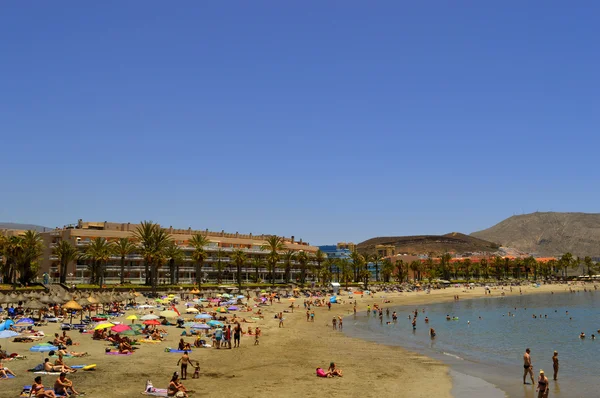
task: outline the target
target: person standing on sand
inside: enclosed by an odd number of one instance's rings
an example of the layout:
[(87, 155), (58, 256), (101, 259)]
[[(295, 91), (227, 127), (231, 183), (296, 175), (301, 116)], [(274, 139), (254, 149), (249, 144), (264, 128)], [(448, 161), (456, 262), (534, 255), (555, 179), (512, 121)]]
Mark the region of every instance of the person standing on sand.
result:
[(239, 348), (240, 344), (240, 340), (242, 332), (242, 330), (241, 326), (238, 322), (234, 328), (234, 348)]
[(529, 374), (531, 378), (532, 384), (534, 384), (535, 383), (533, 373), (533, 369), (531, 357), (530, 352), (531, 352), (529, 348), (527, 348), (524, 355), (523, 354), (524, 365), (523, 384), (527, 384), (526, 379), (527, 374)]
[(342, 317), (340, 316), (338, 316), (338, 329), (341, 331), (343, 328), (343, 324)]
[(177, 365), (178, 366), (180, 365), (182, 379), (185, 380), (187, 377), (187, 367), (189, 362), (190, 364), (190, 359), (188, 353), (188, 351), (184, 351), (184, 353), (180, 359), (178, 360)]
[(559, 369), (559, 365), (558, 352), (554, 350), (554, 354), (552, 358), (553, 364), (553, 368), (554, 372), (553, 379), (556, 380), (557, 380), (558, 373)]

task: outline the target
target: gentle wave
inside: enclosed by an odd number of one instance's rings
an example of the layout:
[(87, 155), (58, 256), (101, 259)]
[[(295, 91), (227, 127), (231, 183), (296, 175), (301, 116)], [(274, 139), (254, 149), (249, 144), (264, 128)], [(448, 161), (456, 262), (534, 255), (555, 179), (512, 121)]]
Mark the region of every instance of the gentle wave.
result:
[(465, 359), (457, 355), (445, 352), (442, 352), (443, 354), (444, 355), (452, 357), (456, 359), (463, 360)]

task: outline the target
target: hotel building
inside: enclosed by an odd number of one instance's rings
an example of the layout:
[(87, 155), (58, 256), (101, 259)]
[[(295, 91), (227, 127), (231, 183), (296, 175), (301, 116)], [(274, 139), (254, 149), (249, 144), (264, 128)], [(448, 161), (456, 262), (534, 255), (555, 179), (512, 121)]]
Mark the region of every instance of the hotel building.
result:
[[(204, 235), (210, 242), (205, 248), (207, 256), (201, 271), (203, 280), (216, 280), (217, 270), (214, 264), (220, 262), (223, 266), (222, 278), (224, 283), (233, 282), (236, 277), (236, 270), (229, 256), (235, 250), (244, 250), (247, 255), (247, 264), (242, 270), (243, 282), (252, 282), (256, 271), (252, 260), (259, 257), (264, 263), (259, 269), (259, 280), (270, 280), (265, 263), (268, 251), (260, 249), (270, 235), (261, 235), (215, 232), (204, 230), (164, 228), (169, 234), (171, 238), (183, 251), (184, 256), (179, 265), (179, 273), (176, 278), (181, 283), (192, 283), (195, 279), (195, 265), (191, 257), (194, 249), (188, 244), (194, 234)], [(101, 237), (114, 241), (124, 237), (134, 240), (134, 232), (139, 225), (130, 223), (96, 222), (85, 222), (79, 219), (78, 224), (42, 233), (45, 247), (39, 274), (47, 272), (52, 280), (58, 280), (59, 261), (52, 251), (61, 240), (68, 241), (83, 254), (88, 246), (94, 238)], [(125, 280), (132, 283), (144, 283), (146, 275), (143, 260), (140, 254), (134, 253), (126, 257)], [(90, 274), (86, 260), (80, 259), (68, 265), (67, 272), (67, 283), (82, 283), (89, 280)], [(105, 279), (107, 284), (120, 282), (120, 257), (114, 255), (105, 266)], [(283, 237), (285, 249), (298, 252), (303, 251), (312, 256), (319, 249), (301, 240), (296, 241), (293, 236), (288, 238)], [(170, 279), (169, 268), (167, 263), (158, 269), (159, 284)], [(283, 282), (284, 277), (283, 258), (275, 271), (275, 282)], [(299, 274), (299, 270), (293, 268), (291, 280), (295, 281)], [(291, 268), (298, 266), (294, 260)]]

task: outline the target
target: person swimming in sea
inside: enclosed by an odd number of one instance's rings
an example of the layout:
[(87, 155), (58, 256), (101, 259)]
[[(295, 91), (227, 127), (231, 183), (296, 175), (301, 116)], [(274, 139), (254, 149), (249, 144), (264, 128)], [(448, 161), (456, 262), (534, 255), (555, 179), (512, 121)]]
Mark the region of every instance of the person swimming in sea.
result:
[(432, 328), (430, 328), (429, 333), (429, 334), (432, 339), (435, 338), (436, 334), (435, 330)]

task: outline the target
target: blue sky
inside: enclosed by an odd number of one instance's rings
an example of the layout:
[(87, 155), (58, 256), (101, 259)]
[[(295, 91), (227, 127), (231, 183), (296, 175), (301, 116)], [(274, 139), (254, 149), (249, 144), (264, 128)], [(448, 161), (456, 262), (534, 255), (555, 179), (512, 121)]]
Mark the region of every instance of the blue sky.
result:
[(176, 227), (290, 235), (318, 244), (363, 240), (374, 236), (476, 231), (512, 215), (540, 210), (598, 212), (600, 98), (598, 2), (533, 2), (265, 1), (196, 2), (118, 1), (90, 2), (4, 2), (0, 10), (0, 167), (0, 220), (58, 226), (81, 219), (137, 222), (146, 218)]

